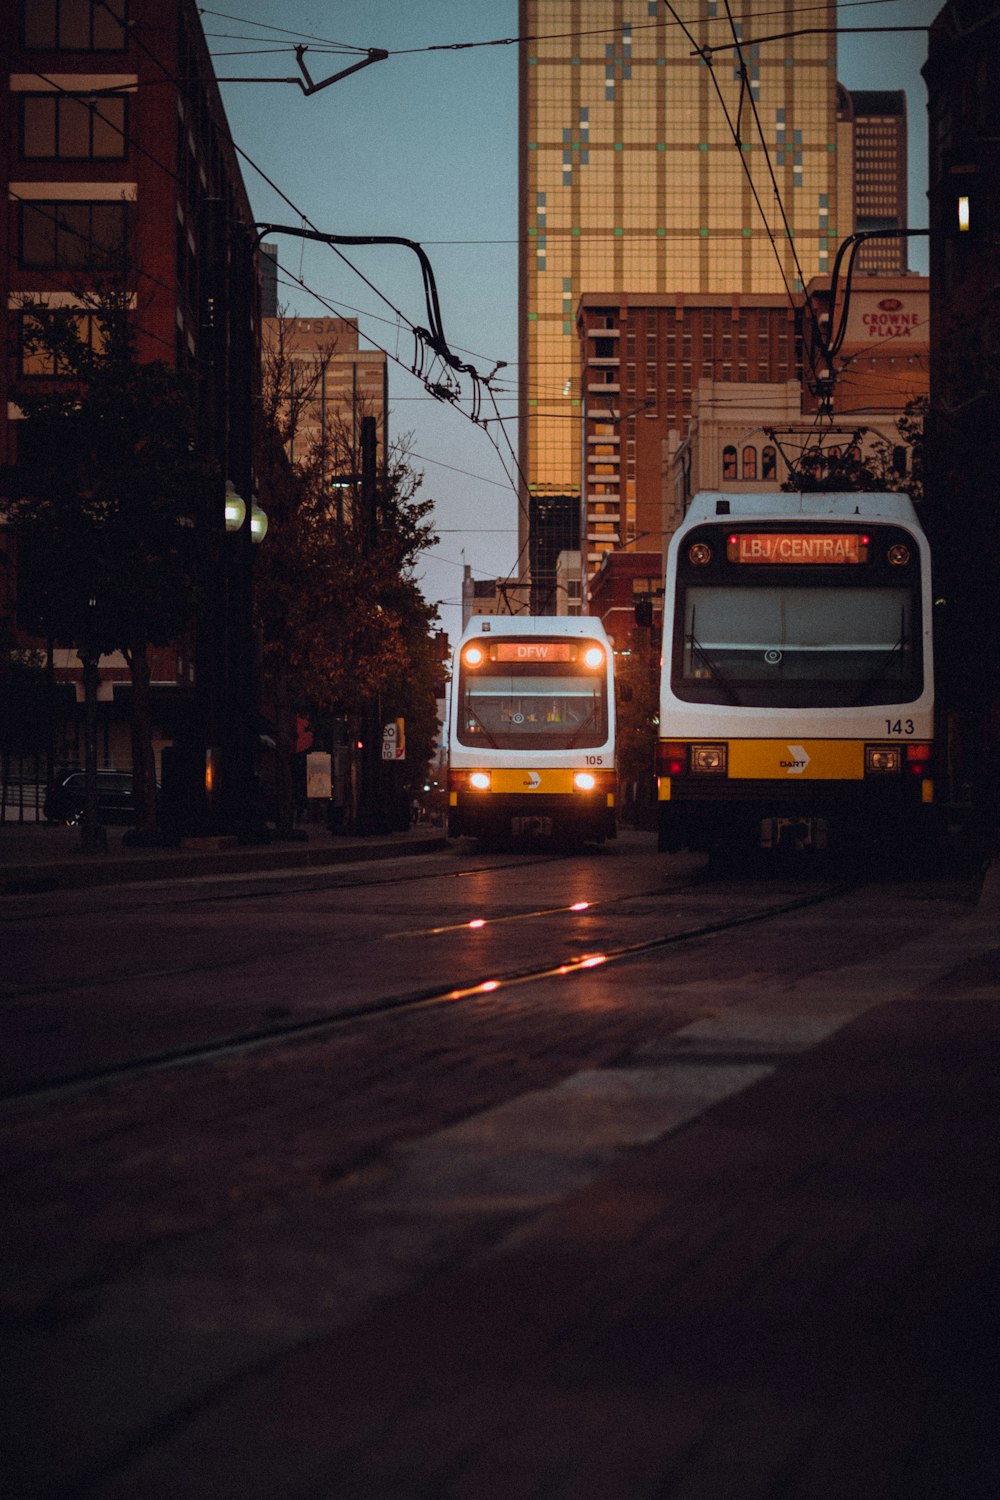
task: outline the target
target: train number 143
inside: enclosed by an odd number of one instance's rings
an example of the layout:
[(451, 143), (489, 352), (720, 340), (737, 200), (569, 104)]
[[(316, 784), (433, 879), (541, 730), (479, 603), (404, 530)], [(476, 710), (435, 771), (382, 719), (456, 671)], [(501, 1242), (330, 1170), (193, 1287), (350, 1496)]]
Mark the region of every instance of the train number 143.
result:
[(902, 720), (898, 719), (893, 721), (886, 719), (886, 729), (888, 734), (899, 735), (912, 735), (915, 728), (913, 719)]

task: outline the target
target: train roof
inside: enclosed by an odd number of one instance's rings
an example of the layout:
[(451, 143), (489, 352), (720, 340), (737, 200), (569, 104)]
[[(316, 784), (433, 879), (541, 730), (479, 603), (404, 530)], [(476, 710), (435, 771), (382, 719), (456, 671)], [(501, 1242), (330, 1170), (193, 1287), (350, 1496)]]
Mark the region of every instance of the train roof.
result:
[(857, 517), (872, 522), (882, 520), (921, 529), (912, 500), (905, 493), (887, 492), (730, 492), (701, 491), (692, 496), (682, 527), (728, 517), (759, 520), (818, 519), (833, 518), (848, 521)]
[(584, 615), (572, 616), (482, 615), (471, 617), (462, 634), (462, 641), (485, 634), (514, 636), (561, 635), (603, 640), (607, 637), (600, 617)]

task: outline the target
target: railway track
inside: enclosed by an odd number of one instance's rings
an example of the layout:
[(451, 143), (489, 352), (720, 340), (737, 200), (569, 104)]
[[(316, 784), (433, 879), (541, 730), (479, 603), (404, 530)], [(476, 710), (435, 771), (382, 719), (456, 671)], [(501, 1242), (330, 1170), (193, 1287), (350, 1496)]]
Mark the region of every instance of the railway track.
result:
[[(849, 881), (812, 888), (805, 894), (769, 902), (727, 917), (693, 923), (653, 937), (587, 952), (563, 953), (532, 964), (483, 973), (457, 975), (449, 982), (431, 984), (296, 1020), (277, 1019), (262, 1026), (187, 1045), (180, 1045), (121, 1060), (16, 1085), (0, 1094), (0, 1106), (7, 1109), (25, 1103), (43, 1103), (125, 1083), (154, 1074), (289, 1045), (390, 1015), (470, 1001), (514, 986), (572, 978), (600, 966), (613, 965), (682, 944), (720, 935), (818, 905), (855, 887)], [(626, 903), (671, 894), (671, 887), (651, 890), (521, 914), (521, 919)], [(487, 924), (490, 919), (474, 919), (470, 922), (388, 935), (413, 938)], [(156, 971), (156, 978), (186, 975), (228, 965), (222, 963)], [(93, 977), (66, 983), (65, 988), (80, 988), (95, 983)], [(136, 982), (145, 976), (132, 974), (124, 977)], [(358, 885), (385, 883), (360, 881)], [(14, 994), (31, 994), (27, 988)], [(46, 986), (50, 994), (57, 986)]]

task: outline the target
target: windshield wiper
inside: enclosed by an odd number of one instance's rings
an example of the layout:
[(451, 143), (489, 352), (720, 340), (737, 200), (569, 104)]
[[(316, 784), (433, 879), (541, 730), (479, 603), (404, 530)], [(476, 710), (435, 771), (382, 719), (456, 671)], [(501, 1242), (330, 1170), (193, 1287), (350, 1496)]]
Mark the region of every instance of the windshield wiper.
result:
[(854, 706), (858, 706), (864, 703), (872, 687), (883, 679), (891, 663), (906, 649), (908, 642), (906, 631), (905, 610), (901, 606), (900, 635), (896, 642), (885, 654), (872, 673), (863, 680), (858, 697), (854, 701)]
[(597, 704), (595, 700), (588, 713), (577, 727), (570, 739), (569, 744), (567, 748), (573, 748), (577, 745), (584, 730), (592, 723), (597, 725)]
[(731, 705), (742, 706), (741, 700), (729, 679), (725, 676), (694, 634), (694, 613), (692, 609), (692, 628), (687, 638), (688, 648), (694, 650), (703, 664), (707, 667), (711, 675), (719, 684), (722, 689), (726, 699)]
[(479, 727), (485, 736), (489, 744), (493, 748), (499, 748), (497, 742), (470, 702), (467, 702), (467, 712)]

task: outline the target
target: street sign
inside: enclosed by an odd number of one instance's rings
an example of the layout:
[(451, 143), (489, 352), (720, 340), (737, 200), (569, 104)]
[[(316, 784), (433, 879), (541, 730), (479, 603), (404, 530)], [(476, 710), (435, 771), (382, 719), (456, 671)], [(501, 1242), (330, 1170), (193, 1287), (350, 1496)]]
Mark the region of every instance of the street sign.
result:
[(332, 795), (332, 758), (330, 752), (312, 751), (306, 755), (307, 799), (329, 799)]
[(382, 733), (382, 761), (401, 761), (405, 759), (405, 722), (403, 718), (398, 718), (385, 724)]

